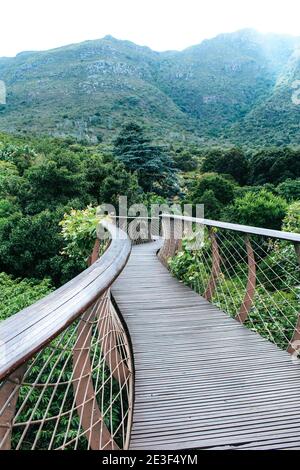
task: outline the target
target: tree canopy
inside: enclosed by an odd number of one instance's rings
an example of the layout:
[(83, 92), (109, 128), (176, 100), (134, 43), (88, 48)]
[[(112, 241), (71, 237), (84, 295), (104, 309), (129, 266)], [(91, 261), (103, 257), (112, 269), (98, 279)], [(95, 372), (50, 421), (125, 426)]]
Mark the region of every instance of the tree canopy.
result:
[(152, 144), (144, 129), (133, 121), (123, 126), (114, 144), (114, 155), (124, 164), (127, 171), (137, 174), (138, 182), (145, 192), (155, 192), (159, 193), (166, 190), (169, 194), (176, 192), (177, 188), (177, 183), (175, 173), (174, 163), (171, 158), (162, 147)]

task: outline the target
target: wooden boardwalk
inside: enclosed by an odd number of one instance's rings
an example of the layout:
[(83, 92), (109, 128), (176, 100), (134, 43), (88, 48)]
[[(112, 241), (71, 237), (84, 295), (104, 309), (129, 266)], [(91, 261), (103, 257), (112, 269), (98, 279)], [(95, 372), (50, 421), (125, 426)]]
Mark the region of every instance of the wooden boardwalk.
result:
[(113, 295), (126, 322), (132, 339), (136, 372), (135, 383), (135, 403), (131, 443), (131, 449), (187, 449), (191, 448), (246, 449), (300, 449), (300, 366), (293, 363), (288, 353), (281, 351), (275, 346), (247, 329), (172, 277), (156, 256), (159, 241), (134, 247), (128, 264), (112, 289)]

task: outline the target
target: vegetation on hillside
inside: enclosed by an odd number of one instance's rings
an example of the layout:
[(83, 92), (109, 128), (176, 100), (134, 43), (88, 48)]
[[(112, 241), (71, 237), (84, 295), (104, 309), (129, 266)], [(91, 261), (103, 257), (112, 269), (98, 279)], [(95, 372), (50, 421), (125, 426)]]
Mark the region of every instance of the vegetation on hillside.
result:
[(44, 134), (62, 137), (71, 136), (82, 142), (93, 144), (113, 140), (117, 131), (125, 121), (132, 120), (146, 125), (157, 139), (164, 142), (196, 142), (204, 146), (214, 142), (277, 146), (299, 143), (299, 128), (300, 106), (291, 99), (296, 91), (293, 87), (294, 82), (299, 79), (299, 38), (270, 34), (264, 35), (248, 29), (229, 34), (223, 34), (180, 52), (159, 52), (108, 36), (100, 40), (85, 42), (47, 51), (19, 54), (14, 58), (0, 59), (0, 80), (5, 81), (8, 95), (6, 105), (0, 106), (0, 127), (10, 132)]

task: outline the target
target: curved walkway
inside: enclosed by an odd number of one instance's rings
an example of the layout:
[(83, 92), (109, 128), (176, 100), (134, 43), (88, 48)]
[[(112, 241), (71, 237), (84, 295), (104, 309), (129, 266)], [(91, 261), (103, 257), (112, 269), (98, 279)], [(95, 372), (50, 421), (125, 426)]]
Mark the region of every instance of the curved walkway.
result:
[(125, 269), (113, 286), (112, 293), (127, 324), (132, 339), (136, 373), (135, 382), (135, 403), (131, 443), (131, 449), (186, 449), (190, 448), (287, 449), (300, 449), (300, 366), (293, 363), (288, 353), (281, 351), (274, 345), (247, 329), (175, 279), (159, 261), (155, 255), (160, 242), (154, 242), (133, 247), (132, 255)]

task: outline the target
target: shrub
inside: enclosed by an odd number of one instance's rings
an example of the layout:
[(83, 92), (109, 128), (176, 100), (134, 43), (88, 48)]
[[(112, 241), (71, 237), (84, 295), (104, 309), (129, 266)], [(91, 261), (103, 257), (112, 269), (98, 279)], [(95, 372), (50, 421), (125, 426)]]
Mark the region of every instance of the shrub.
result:
[(279, 230), (286, 213), (287, 205), (286, 201), (279, 196), (275, 196), (271, 192), (264, 190), (257, 192), (248, 192), (242, 197), (236, 199), (232, 205), (225, 209), (224, 214), (224, 218), (229, 221), (234, 223)]

